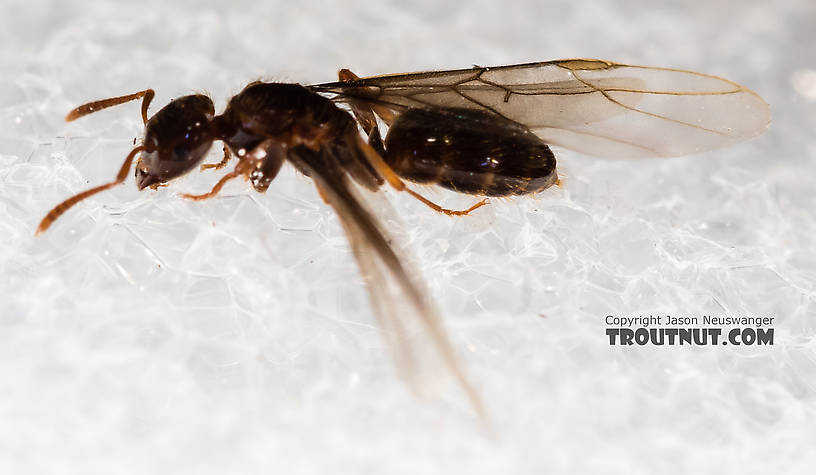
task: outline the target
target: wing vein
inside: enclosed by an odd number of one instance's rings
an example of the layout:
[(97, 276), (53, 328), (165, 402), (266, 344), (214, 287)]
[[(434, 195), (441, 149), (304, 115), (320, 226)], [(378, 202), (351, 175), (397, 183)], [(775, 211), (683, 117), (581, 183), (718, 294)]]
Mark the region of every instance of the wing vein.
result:
[(613, 98), (608, 94), (607, 90), (598, 88), (582, 78), (574, 71), (572, 71), (573, 76), (582, 83), (598, 92), (611, 102), (625, 109), (643, 114), (660, 119), (665, 120), (689, 127), (721, 135), (728, 135), (721, 132), (694, 124), (681, 121), (646, 111), (641, 110), (631, 106), (624, 104)]
[(333, 94), (341, 101), (344, 97), (393, 111), (393, 117), (410, 108), (462, 108), (480, 109), (532, 129), (546, 127), (547, 136), (539, 134), (546, 141), (590, 155), (625, 158), (634, 157), (676, 156), (705, 151), (728, 145), (756, 136), (766, 129), (770, 120), (770, 107), (754, 92), (735, 82), (712, 75), (669, 68), (634, 66), (593, 59), (570, 59), (516, 65), (379, 76), (313, 86), (317, 92)]

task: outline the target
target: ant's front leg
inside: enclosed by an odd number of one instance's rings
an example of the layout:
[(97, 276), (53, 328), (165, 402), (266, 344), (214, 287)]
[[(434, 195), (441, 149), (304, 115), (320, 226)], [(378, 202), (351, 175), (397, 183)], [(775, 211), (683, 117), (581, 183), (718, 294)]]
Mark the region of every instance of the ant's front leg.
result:
[(236, 169), (221, 178), (213, 187), (209, 192), (201, 194), (195, 195), (193, 194), (183, 193), (180, 195), (184, 198), (196, 201), (200, 201), (208, 199), (216, 196), (227, 182), (241, 175), (243, 173), (238, 172), (236, 166)]
[(218, 170), (224, 168), (228, 163), (231, 158), (230, 152), (227, 146), (225, 144), (223, 147), (223, 158), (219, 163), (215, 164), (203, 164), (199, 167), (201, 171), (208, 169), (213, 169)]
[[(208, 199), (216, 196), (227, 182), (240, 176), (250, 179), (257, 191), (265, 191), (268, 184), (275, 176), (283, 163), (284, 157), (278, 150), (269, 147), (275, 143), (275, 139), (267, 139), (256, 146), (249, 154), (240, 157), (234, 169), (219, 180), (209, 192), (197, 195), (185, 193), (180, 194), (184, 198), (199, 201)], [(224, 149), (225, 155), (223, 160), (218, 164), (210, 166), (218, 169), (224, 166), (231, 156), (225, 144)]]
[[(247, 158), (241, 158), (233, 170), (219, 179), (209, 192), (201, 194), (195, 194), (183, 193), (180, 195), (184, 198), (196, 201), (200, 201), (212, 198), (218, 194), (226, 183), (231, 180), (240, 176), (247, 176), (252, 166), (252, 161)], [(216, 168), (223, 167), (225, 163), (229, 158), (226, 145), (224, 146), (225, 156), (221, 163), (212, 166)]]

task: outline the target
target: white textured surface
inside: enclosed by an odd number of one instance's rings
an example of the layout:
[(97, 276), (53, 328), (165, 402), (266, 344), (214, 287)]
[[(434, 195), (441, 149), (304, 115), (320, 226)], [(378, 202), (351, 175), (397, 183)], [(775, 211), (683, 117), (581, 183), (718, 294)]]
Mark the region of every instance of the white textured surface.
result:
[[(351, 2), (314, 8), (306, 2), (41, 2), (5, 0), (0, 8), (0, 418), (0, 474), (93, 473), (807, 473), (816, 463), (816, 341), (813, 172), (816, 168), (816, 4), (810, 0), (677, 2), (673, 7), (648, 1), (528, 2)], [(196, 174), (157, 192), (138, 193), (132, 182), (76, 206), (42, 237), (32, 237), (37, 222), (51, 206), (73, 193), (112, 178), (141, 128), (136, 104), (123, 106), (69, 125), (61, 117), (83, 101), (155, 87), (154, 111), (174, 96), (204, 89), (221, 108), (229, 96), (255, 78), (312, 82), (331, 80), (340, 66), (362, 75), (562, 58), (597, 57), (629, 63), (692, 69), (732, 78), (758, 91), (772, 105), (773, 126), (758, 140), (698, 156), (656, 161), (604, 161), (557, 150), (567, 185), (532, 199), (496, 201), (470, 219), (439, 216), (406, 197), (387, 194), (413, 238), (411, 243), (452, 335), (493, 416), (498, 440), (484, 438), (461, 396), (453, 391), (439, 402), (419, 403), (396, 377), (368, 309), (366, 297), (338, 222), (306, 180), (288, 169), (263, 196), (251, 193), (243, 183), (231, 184), (222, 198), (202, 203), (185, 202), (177, 192), (206, 189), (216, 174)], [(608, 347), (604, 314), (769, 314), (777, 318), (775, 347)], [(435, 191), (433, 197), (453, 207), (472, 199)]]

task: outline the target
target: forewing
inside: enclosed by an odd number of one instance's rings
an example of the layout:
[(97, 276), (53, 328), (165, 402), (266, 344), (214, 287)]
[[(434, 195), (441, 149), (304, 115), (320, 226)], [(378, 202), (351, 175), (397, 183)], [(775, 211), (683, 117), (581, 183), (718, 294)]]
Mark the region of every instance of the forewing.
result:
[(415, 392), (422, 395), (432, 392), (434, 384), (440, 381), (439, 376), (448, 373), (466, 393), (476, 412), (484, 419), (484, 412), (478, 395), (466, 377), (457, 358), (436, 310), (429, 301), (415, 273), (411, 273), (392, 247), (390, 238), (361, 200), (357, 191), (344, 174), (334, 173), (328, 168), (310, 164), (308, 158), (295, 165), (308, 172), (317, 185), (320, 192), (336, 212), (347, 236), (352, 250), (366, 284), (375, 315), (392, 350), (398, 370)]
[(317, 90), (337, 94), (339, 100), (362, 100), (398, 111), (414, 107), (452, 107), (481, 108), (529, 127), (546, 142), (595, 156), (620, 158), (667, 157), (696, 153), (732, 144), (757, 135), (767, 128), (770, 118), (769, 107), (756, 93), (734, 82), (714, 76), (682, 70), (624, 65), (606, 61), (575, 59), (497, 67), (478, 67), (471, 69), (371, 77), (353, 81), (312, 86)]

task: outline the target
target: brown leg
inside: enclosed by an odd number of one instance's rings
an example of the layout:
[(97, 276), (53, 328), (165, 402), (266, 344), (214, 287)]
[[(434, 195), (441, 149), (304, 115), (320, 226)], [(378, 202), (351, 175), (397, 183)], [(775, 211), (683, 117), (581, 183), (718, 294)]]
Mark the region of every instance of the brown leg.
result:
[[(366, 103), (365, 101), (351, 101), (350, 105), (354, 114), (366, 133), (370, 135), (372, 129), (376, 128), (376, 121), (373, 113), (375, 113), (389, 126), (392, 124), (396, 117), (391, 109), (373, 104)], [(338, 71), (338, 77), (341, 82), (352, 82), (361, 78), (348, 69), (342, 69)], [(369, 88), (374, 95), (378, 92), (373, 88)]]
[(486, 198), (477, 203), (468, 209), (459, 211), (443, 208), (414, 191), (409, 189), (399, 177), (374, 149), (368, 144), (358, 134), (357, 136), (359, 149), (362, 151), (365, 157), (375, 170), (395, 189), (399, 191), (406, 191), (412, 196), (436, 211), (449, 215), (456, 216), (467, 215), (472, 211), (488, 203)]
[(325, 193), (323, 188), (315, 182), (319, 195), (324, 202), (325, 203), (330, 205), (331, 204), (326, 193)]
[[(380, 150), (375, 149), (372, 145), (366, 142), (358, 135), (357, 137), (359, 148), (371, 166), (393, 187), (399, 191), (406, 191), (412, 196), (438, 212), (453, 216), (467, 215), (472, 211), (488, 203), (487, 199), (482, 200), (466, 210), (452, 210), (444, 208), (434, 203), (413, 190), (408, 189), (402, 181), (385, 162), (380, 155)], [(390, 111), (379, 111), (354, 100), (350, 104), (353, 113), (370, 140), (377, 140), (380, 145), (378, 148), (382, 148), (379, 130), (375, 119), (374, 112), (380, 115), (389, 126), (395, 118)], [(339, 80), (343, 82), (350, 82), (360, 79), (357, 75), (348, 69), (340, 69), (338, 73)]]
[(204, 170), (213, 168), (216, 170), (223, 168), (227, 165), (231, 157), (229, 150), (225, 144), (223, 147), (223, 158), (219, 163), (215, 164), (203, 164), (200, 166), (200, 170)]
[[(261, 169), (264, 164), (264, 159), (272, 160), (274, 156), (267, 156), (266, 152), (269, 147), (277, 141), (274, 139), (266, 139), (259, 144), (247, 155), (240, 157), (234, 169), (219, 180), (209, 192), (197, 195), (184, 193), (180, 195), (187, 199), (198, 201), (205, 200), (216, 196), (228, 181), (241, 176), (249, 179), (251, 172), (261, 170), (261, 172), (272, 173), (269, 178), (270, 181), (277, 172), (283, 160), (283, 155), (277, 156), (278, 164), (274, 170), (266, 169)], [(231, 157), (226, 146), (224, 148), (225, 155), (221, 162), (214, 167), (216, 168), (222, 168)]]
[(145, 149), (142, 145), (135, 148), (129, 153), (122, 166), (115, 180), (109, 183), (99, 186), (90, 189), (73, 196), (64, 201), (51, 210), (41, 221), (36, 231), (35, 236), (47, 230), (56, 219), (77, 203), (93, 195), (117, 185), (123, 182), (126, 178), (134, 158), (137, 154)]
[(342, 82), (350, 82), (361, 78), (347, 68), (343, 68), (338, 71), (338, 79)]
[(487, 197), (465, 210), (452, 210), (443, 208), (424, 197), (418, 193), (406, 187), (404, 191), (408, 192), (409, 194), (436, 211), (452, 216), (462, 216), (467, 215), (474, 210), (487, 204), (488, 202)]
[(180, 195), (184, 198), (192, 200), (197, 201), (205, 200), (213, 197), (217, 195), (225, 184), (228, 181), (237, 177), (242, 174), (236, 169), (221, 178), (213, 187), (209, 192), (202, 194), (196, 195), (184, 193)]
[(141, 115), (145, 124), (148, 122), (147, 109), (155, 94), (153, 89), (147, 89), (133, 94), (115, 97), (96, 101), (81, 105), (70, 112), (66, 115), (65, 120), (70, 122), (76, 119), (103, 109), (128, 102), (137, 99), (142, 98)]
[[(371, 107), (359, 101), (351, 101), (350, 106), (355, 117), (360, 125), (363, 129), (366, 135), (370, 136), (373, 130), (377, 127), (377, 123), (373, 111)], [(349, 82), (360, 79), (359, 77), (348, 69), (342, 69), (338, 71), (338, 77), (341, 82)]]

